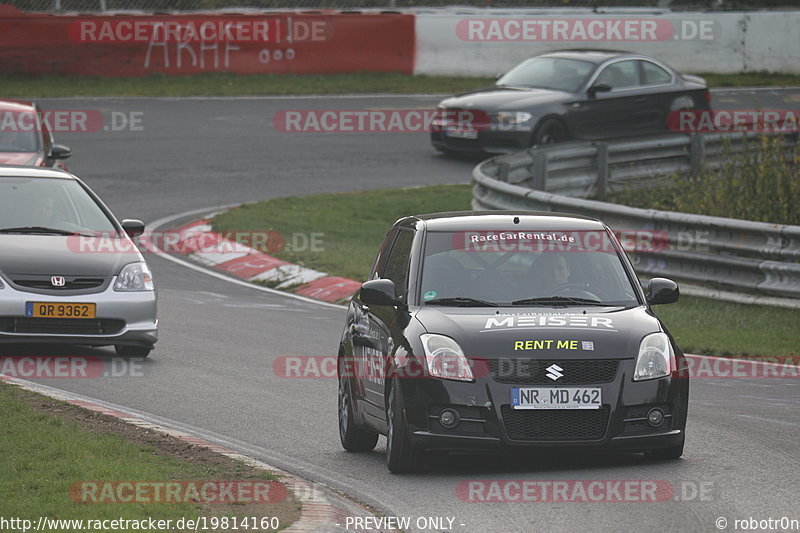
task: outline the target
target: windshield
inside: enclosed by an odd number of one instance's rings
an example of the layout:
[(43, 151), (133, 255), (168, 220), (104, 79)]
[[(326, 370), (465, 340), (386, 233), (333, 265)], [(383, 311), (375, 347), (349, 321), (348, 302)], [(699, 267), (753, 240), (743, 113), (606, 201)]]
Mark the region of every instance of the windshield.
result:
[(510, 70), (495, 83), (500, 86), (542, 88), (575, 93), (594, 69), (595, 65), (589, 62), (570, 59), (546, 57), (535, 57), (525, 61)]
[(118, 232), (112, 222), (78, 182), (69, 179), (45, 178), (15, 178), (0, 178), (0, 231), (18, 228), (49, 228), (66, 232), (111, 234)]
[(515, 231), (429, 232), (426, 239), (420, 290), (420, 300), (423, 305), (480, 306), (505, 305), (537, 305), (554, 306), (577, 305), (634, 306), (639, 304), (634, 288), (624, 269), (617, 247), (609, 234), (604, 231)]

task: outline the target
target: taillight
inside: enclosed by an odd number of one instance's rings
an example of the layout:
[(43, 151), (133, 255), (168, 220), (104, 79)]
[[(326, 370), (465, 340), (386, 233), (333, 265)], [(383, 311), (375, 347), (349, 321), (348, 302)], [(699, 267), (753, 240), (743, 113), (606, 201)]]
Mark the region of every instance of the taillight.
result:
[(712, 99), (712, 96), (709, 90), (706, 90), (705, 95), (706, 102), (710, 104)]

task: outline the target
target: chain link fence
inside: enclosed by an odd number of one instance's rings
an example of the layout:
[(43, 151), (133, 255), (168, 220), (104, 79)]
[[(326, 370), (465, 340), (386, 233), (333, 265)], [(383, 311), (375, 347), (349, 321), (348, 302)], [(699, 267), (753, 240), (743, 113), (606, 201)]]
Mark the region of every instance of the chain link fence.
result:
[(1, 4), (9, 4), (23, 11), (38, 12), (91, 12), (124, 11), (164, 12), (227, 9), (325, 9), (336, 10), (359, 9), (395, 9), (456, 6), (511, 8), (568, 7), (594, 8), (617, 7), (653, 7), (677, 10), (745, 10), (779, 8), (800, 9), (800, 0), (759, 0), (753, 1), (731, 0), (534, 0), (253, 0), (0, 0)]

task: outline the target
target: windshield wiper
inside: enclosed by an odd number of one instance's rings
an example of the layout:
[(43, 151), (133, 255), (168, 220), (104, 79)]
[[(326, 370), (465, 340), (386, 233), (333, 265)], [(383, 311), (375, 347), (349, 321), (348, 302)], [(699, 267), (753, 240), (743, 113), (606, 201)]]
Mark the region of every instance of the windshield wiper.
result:
[(92, 235), (82, 233), (70, 230), (66, 230), (57, 228), (53, 228), (42, 226), (24, 226), (22, 227), (13, 227), (0, 229), (0, 233), (15, 233), (46, 234), (51, 234), (73, 236), (84, 236), (91, 237)]
[(587, 305), (598, 305), (603, 306), (608, 305), (598, 300), (586, 298), (562, 296), (550, 296), (546, 297), (540, 297), (523, 299), (512, 301), (512, 305), (532, 305), (539, 304), (543, 305), (556, 304), (566, 304), (571, 303)]
[(467, 307), (498, 306), (496, 303), (478, 299), (467, 297), (451, 297), (447, 298), (438, 298), (424, 302), (428, 305), (462, 306)]

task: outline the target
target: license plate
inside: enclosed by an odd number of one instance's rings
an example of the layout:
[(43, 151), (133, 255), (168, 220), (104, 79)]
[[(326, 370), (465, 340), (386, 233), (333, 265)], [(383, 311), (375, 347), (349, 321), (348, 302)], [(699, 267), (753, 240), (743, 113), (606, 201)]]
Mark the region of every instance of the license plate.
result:
[(26, 316), (36, 318), (59, 318), (88, 319), (96, 317), (96, 303), (70, 303), (48, 302), (27, 302), (26, 307)]
[(449, 137), (457, 138), (474, 139), (478, 139), (478, 133), (476, 130), (456, 129), (445, 129), (445, 135)]
[(511, 388), (511, 406), (515, 409), (600, 409), (602, 404), (602, 395), (601, 388)]

